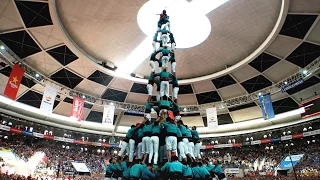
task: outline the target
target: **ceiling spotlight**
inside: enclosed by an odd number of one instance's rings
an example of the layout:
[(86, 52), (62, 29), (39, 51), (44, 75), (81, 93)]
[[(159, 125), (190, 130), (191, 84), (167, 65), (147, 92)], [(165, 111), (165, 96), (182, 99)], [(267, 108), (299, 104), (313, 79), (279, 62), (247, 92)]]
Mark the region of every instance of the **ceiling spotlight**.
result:
[(312, 127), (310, 125), (308, 129), (311, 130), (312, 130)]
[(308, 72), (307, 70), (303, 70), (302, 72), (305, 76)]
[(249, 138), (247, 136), (246, 141), (249, 141)]
[(187, 108), (184, 108), (183, 110), (184, 112), (187, 111)]
[(114, 103), (112, 102), (110, 102), (109, 105), (114, 106)]
[(35, 75), (36, 78), (39, 78), (40, 76), (37, 72)]
[(258, 95), (261, 96), (262, 94), (260, 91)]
[(288, 131), (287, 134), (291, 134), (291, 131)]
[(85, 99), (86, 97), (87, 96), (83, 95), (82, 98)]
[(6, 48), (4, 46), (0, 46), (0, 49), (3, 50)]
[(307, 131), (307, 128), (303, 128), (303, 131)]
[(285, 85), (289, 83), (287, 82), (286, 80), (284, 83)]
[(215, 143), (218, 144), (218, 140), (216, 140)]

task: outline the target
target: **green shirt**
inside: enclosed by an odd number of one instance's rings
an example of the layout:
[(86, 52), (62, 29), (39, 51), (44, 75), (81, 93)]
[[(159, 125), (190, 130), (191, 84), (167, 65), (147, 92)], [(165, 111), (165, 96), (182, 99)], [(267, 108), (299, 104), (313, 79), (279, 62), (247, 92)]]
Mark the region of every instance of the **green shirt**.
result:
[(150, 57), (150, 60), (158, 60), (156, 58), (156, 54), (158, 53), (152, 53)]
[(146, 110), (150, 110), (151, 111), (153, 107), (151, 103), (147, 103), (145, 107)]
[(168, 56), (169, 55), (171, 51), (169, 49), (163, 48), (159, 50), (155, 53), (152, 54), (156, 54), (153, 56), (157, 56), (155, 55), (158, 54), (160, 51), (164, 56)]
[(157, 91), (160, 91), (160, 83), (162, 83), (158, 80), (155, 81), (155, 82), (157, 86)]
[(168, 72), (163, 71), (154, 75), (156, 76), (160, 76), (160, 80), (162, 78), (173, 78), (173, 75), (172, 74)]
[(178, 85), (178, 79), (174, 76), (172, 76), (172, 81), (171, 79), (170, 84), (177, 85)]
[(181, 111), (179, 105), (177, 103), (173, 103), (173, 106), (172, 111), (175, 113), (179, 113)]

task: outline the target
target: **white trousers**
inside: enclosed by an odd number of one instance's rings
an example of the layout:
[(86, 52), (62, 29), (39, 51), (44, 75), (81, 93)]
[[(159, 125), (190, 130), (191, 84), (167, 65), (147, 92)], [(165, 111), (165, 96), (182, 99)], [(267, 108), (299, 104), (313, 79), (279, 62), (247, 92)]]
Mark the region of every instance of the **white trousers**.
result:
[(172, 62), (171, 67), (172, 73), (175, 73), (176, 71), (176, 62)]
[(138, 159), (142, 159), (142, 142), (140, 142), (139, 144), (138, 142), (137, 149), (137, 155), (136, 155)]
[(129, 141), (129, 162), (133, 162), (134, 155), (135, 149), (135, 140), (131, 139)]
[(176, 151), (177, 151), (177, 137), (173, 136), (168, 136), (166, 139), (166, 144), (167, 150)]
[(169, 82), (167, 81), (161, 81), (160, 86), (160, 97), (163, 97), (165, 94), (168, 98), (169, 96)]
[(181, 162), (183, 158), (184, 160), (186, 157), (184, 146), (184, 142), (182, 141), (181, 140), (178, 144), (179, 155), (179, 159)]
[(194, 147), (194, 154), (195, 158), (201, 159), (200, 148), (201, 148), (201, 144), (200, 143), (196, 143)]
[(169, 57), (167, 56), (162, 56), (161, 60), (162, 64), (162, 68), (164, 69), (168, 68)]
[(149, 154), (150, 152), (150, 137), (146, 137), (148, 136), (144, 137), (143, 136), (142, 143), (142, 154)]
[(153, 90), (153, 85), (149, 84), (147, 84), (147, 89), (149, 97), (150, 96), (152, 96)]
[(166, 29), (170, 31), (170, 22), (166, 22), (168, 23), (162, 25), (161, 27), (162, 31), (164, 29)]
[(184, 144), (184, 150), (186, 155), (190, 153), (189, 150), (188, 146), (189, 142), (188, 138), (183, 138), (182, 140)]
[(152, 136), (150, 139), (149, 149), (150, 149), (149, 157), (149, 161), (147, 162), (151, 163), (152, 157), (154, 158), (154, 164), (157, 164), (159, 153), (159, 137), (157, 136)]
[(123, 153), (127, 150), (128, 144), (127, 142), (122, 141), (121, 145), (121, 149), (118, 155), (118, 156), (122, 157)]
[(188, 147), (188, 152), (191, 154), (192, 158), (195, 158), (194, 153), (194, 143), (193, 142), (189, 142)]
[(157, 47), (157, 43), (154, 41), (153, 40), (152, 45), (154, 49), (154, 52), (156, 52)]
[(162, 44), (163, 46), (167, 46), (167, 44), (169, 41), (169, 35), (167, 34), (161, 34), (161, 38)]
[(151, 69), (152, 72), (155, 72), (155, 62), (153, 61), (149, 61), (149, 62)]
[(156, 100), (159, 101), (160, 99), (160, 91), (157, 91), (156, 94)]
[(171, 50), (173, 50), (174, 52), (176, 45), (176, 43), (171, 43)]
[(173, 90), (173, 99), (177, 99), (179, 90), (179, 87), (174, 87)]

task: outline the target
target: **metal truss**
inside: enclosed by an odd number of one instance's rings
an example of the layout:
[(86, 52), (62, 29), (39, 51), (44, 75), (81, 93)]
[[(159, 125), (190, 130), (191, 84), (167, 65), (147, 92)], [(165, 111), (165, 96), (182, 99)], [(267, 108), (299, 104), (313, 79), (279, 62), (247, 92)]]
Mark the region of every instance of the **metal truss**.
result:
[[(0, 45), (6, 47), (0, 51), (0, 58), (4, 61), (11, 66), (17, 63), (25, 70), (25, 75), (26, 75), (35, 82), (40, 84), (44, 86), (47, 84), (49, 84), (57, 89), (58, 94), (72, 98), (75, 96), (83, 98), (87, 103), (96, 105), (101, 106), (106, 104), (113, 105), (118, 109), (121, 109), (127, 111), (139, 113), (144, 113), (145, 105), (140, 105), (120, 102), (112, 101), (95, 97), (75, 90), (60, 84), (52, 80), (44, 75), (40, 73), (30, 66), (23, 60), (21, 59), (13, 52), (0, 40)], [(285, 79), (278, 83), (253, 93), (223, 101), (219, 102), (205, 104), (201, 105), (185, 106), (181, 106), (182, 113), (198, 113), (205, 114), (206, 109), (212, 107), (217, 107), (217, 110), (245, 104), (257, 100), (259, 96), (268, 93), (272, 94), (276, 93), (280, 91), (286, 87), (293, 85), (300, 80), (306, 80), (314, 75), (316, 71), (320, 70), (320, 56), (307, 66), (295, 74)]]
[[(267, 93), (274, 94), (281, 91), (286, 91), (286, 87), (290, 87), (288, 89), (297, 85), (303, 81), (305, 81), (317, 73), (314, 72), (317, 72), (320, 68), (320, 57), (319, 57), (313, 61), (309, 64), (303, 69), (299, 71), (295, 74), (283, 80), (278, 83), (253, 93), (235, 98), (234, 98), (220, 102), (211, 104), (209, 106), (215, 106), (219, 108), (238, 106), (239, 105), (248, 103), (258, 99), (260, 95), (267, 94)], [(200, 109), (204, 111), (206, 107), (208, 107), (208, 104), (204, 104)]]

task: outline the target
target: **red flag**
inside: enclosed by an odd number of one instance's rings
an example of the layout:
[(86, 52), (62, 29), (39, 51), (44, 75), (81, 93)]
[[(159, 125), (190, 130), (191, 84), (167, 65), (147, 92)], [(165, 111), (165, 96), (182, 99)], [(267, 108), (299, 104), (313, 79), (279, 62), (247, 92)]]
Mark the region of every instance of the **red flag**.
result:
[(14, 100), (15, 100), (17, 95), (20, 84), (24, 73), (24, 70), (17, 64), (16, 63), (13, 67), (9, 78), (5, 89), (4, 94), (5, 95), (10, 98)]
[(72, 118), (76, 119), (77, 121), (81, 121), (84, 105), (84, 99), (78, 97), (74, 97), (73, 100), (73, 104), (72, 108), (71, 117)]

